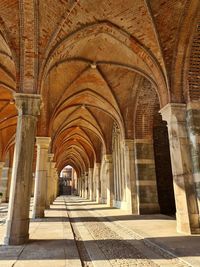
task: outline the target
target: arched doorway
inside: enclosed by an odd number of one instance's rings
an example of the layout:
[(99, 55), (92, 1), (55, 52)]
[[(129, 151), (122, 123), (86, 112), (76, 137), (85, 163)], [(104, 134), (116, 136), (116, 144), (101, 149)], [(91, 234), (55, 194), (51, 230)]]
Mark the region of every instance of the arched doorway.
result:
[(74, 168), (69, 165), (68, 165), (64, 167), (60, 173), (59, 182), (59, 195), (71, 195), (76, 194), (77, 186), (77, 176), (75, 171)]

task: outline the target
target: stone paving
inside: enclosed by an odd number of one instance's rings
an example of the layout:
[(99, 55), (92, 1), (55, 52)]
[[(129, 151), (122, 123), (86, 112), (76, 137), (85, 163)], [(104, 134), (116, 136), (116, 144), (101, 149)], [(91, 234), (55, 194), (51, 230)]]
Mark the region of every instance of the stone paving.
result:
[[(155, 267), (159, 266), (168, 267), (200, 266), (200, 245), (199, 247), (200, 236), (184, 236), (176, 233), (174, 219), (163, 215), (139, 216), (129, 215), (124, 211), (117, 209), (109, 208), (104, 204), (98, 204), (78, 197), (64, 196), (56, 199), (50, 210), (45, 211), (45, 218), (30, 221), (30, 241), (23, 246), (0, 246), (0, 267), (62, 267), (77, 267), (81, 266), (88, 267), (107, 267), (111, 266), (122, 267), (144, 267)], [(7, 204), (1, 204), (0, 211), (4, 221), (7, 209)], [(2, 220), (0, 227), (0, 239), (2, 240), (5, 228), (5, 224)]]
[[(105, 260), (108, 266), (114, 266), (118, 267), (123, 266), (162, 266), (190, 266), (190, 265), (175, 257), (166, 251), (162, 250), (156, 246), (145, 244), (137, 234), (132, 231), (128, 230), (120, 225), (108, 220), (106, 217), (99, 213), (98, 208), (106, 210), (106, 205), (95, 206), (96, 203), (91, 203), (86, 200), (84, 201), (78, 198), (76, 200), (68, 197), (69, 198), (65, 198), (69, 216), (70, 217), (75, 234), (78, 235), (78, 240), (80, 240), (80, 236), (82, 236), (82, 242), (87, 238), (86, 244), (89, 239), (91, 243), (96, 243), (98, 247), (96, 248), (95, 253), (91, 252), (91, 248), (96, 244), (85, 245), (93, 264), (92, 266), (100, 266), (98, 257), (96, 259), (96, 251), (99, 250), (98, 254), (102, 253), (104, 256), (104, 262), (103, 266), (105, 266)], [(81, 230), (84, 226), (92, 237), (90, 238)], [(87, 257), (84, 259), (85, 266), (90, 266), (90, 264)]]

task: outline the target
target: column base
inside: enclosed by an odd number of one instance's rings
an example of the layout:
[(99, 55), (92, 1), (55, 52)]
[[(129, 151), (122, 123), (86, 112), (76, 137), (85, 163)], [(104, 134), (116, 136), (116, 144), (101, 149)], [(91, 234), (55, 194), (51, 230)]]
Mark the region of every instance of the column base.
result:
[(158, 203), (140, 203), (139, 206), (139, 213), (140, 215), (151, 214), (159, 214), (160, 212), (160, 207)]
[[(21, 245), (27, 242), (29, 238), (29, 232), (28, 234), (29, 224), (29, 217), (28, 219), (20, 220), (13, 220), (15, 221), (7, 220), (6, 223), (6, 233), (4, 239), (4, 244), (7, 245)], [(21, 229), (21, 231), (18, 231), (18, 229)]]
[(5, 237), (4, 240), (4, 245), (22, 245), (28, 242), (29, 238), (29, 234), (25, 236), (21, 236)]
[(182, 214), (176, 213), (177, 225), (177, 232), (187, 234), (200, 234), (200, 228), (199, 219), (199, 215), (197, 214), (190, 215), (190, 219), (191, 217), (193, 221), (191, 222), (189, 222), (189, 219), (186, 213), (185, 216)]
[(38, 211), (32, 214), (32, 218), (35, 219), (40, 218), (44, 218), (45, 217), (44, 210), (39, 210), (41, 211)]

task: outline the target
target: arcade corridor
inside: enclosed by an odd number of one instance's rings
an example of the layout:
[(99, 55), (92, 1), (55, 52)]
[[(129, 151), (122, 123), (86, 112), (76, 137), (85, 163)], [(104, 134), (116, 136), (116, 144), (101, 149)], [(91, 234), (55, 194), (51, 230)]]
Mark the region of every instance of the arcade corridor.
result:
[(0, 267), (80, 267), (108, 267), (161, 266), (165, 267), (200, 266), (200, 83), (200, 0), (0, 0), (0, 223)]

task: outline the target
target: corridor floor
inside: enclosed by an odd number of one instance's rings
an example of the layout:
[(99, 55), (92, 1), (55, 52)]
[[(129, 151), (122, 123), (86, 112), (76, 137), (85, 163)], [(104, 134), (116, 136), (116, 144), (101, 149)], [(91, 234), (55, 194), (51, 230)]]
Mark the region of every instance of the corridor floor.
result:
[[(175, 229), (176, 223), (174, 219), (170, 217), (162, 215), (153, 215), (139, 216), (129, 215), (124, 211), (118, 209), (110, 208), (103, 204), (99, 204), (74, 196), (60, 196), (54, 203), (49, 210), (46, 210), (44, 219), (31, 220), (30, 227), (30, 240), (25, 246), (0, 246), (0, 267), (41, 267), (61, 267), (97, 266), (101, 267), (114, 266), (118, 267), (133, 266), (164, 266), (168, 267), (185, 266), (200, 266), (200, 236), (188, 236), (177, 234)], [(0, 223), (0, 237), (2, 242), (5, 229), (4, 217)], [(2, 209), (5, 215), (6, 205)]]

